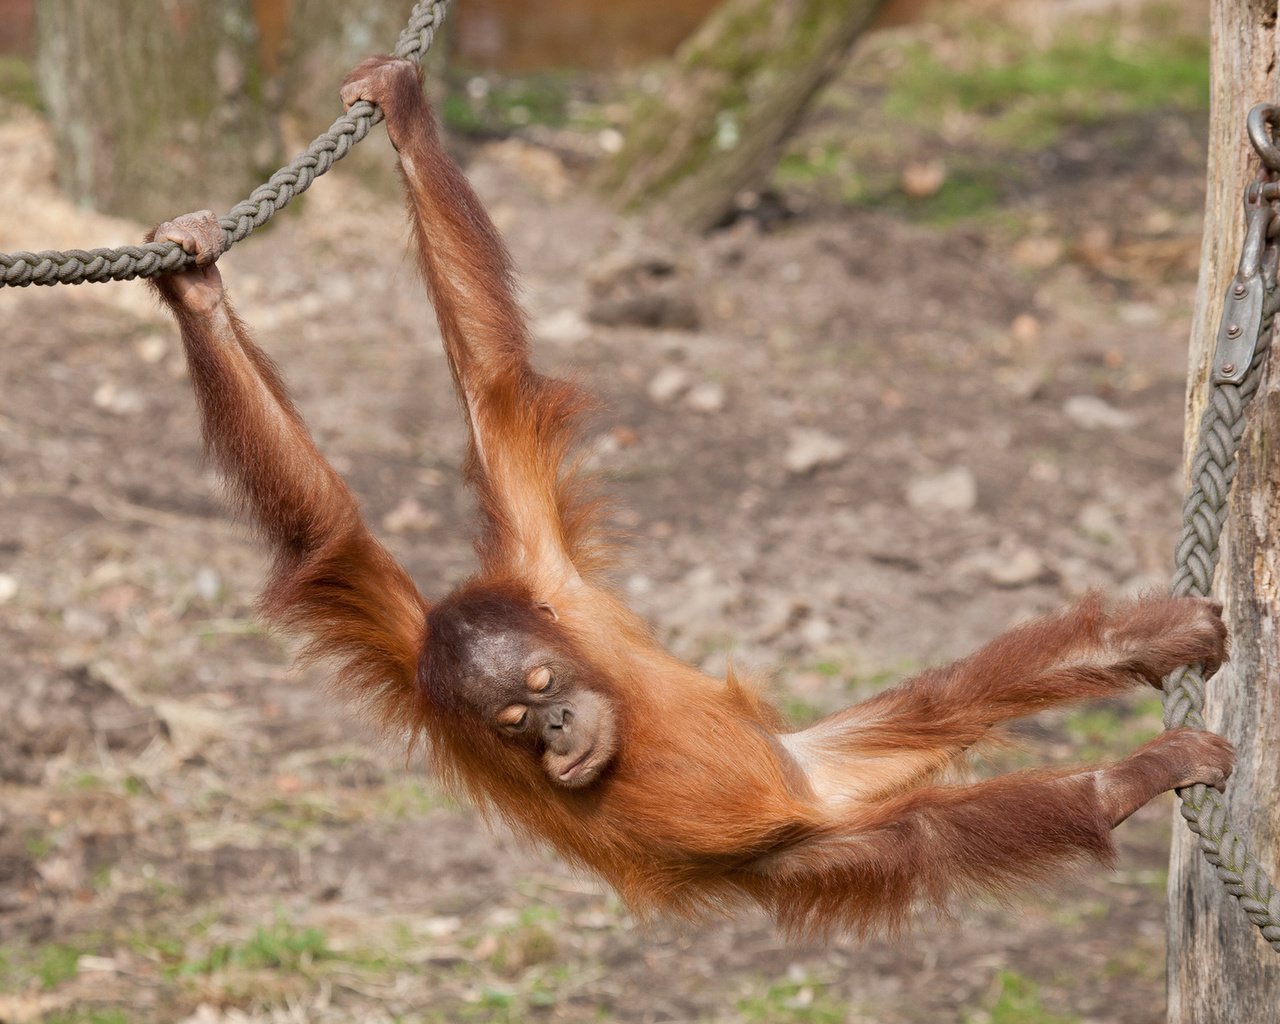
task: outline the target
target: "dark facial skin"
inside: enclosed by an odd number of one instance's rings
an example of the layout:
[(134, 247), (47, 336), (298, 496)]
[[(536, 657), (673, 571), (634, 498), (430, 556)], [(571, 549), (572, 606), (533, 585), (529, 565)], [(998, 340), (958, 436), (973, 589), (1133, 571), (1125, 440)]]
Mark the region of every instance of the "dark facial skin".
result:
[(500, 734), (539, 753), (545, 773), (554, 784), (567, 788), (583, 788), (596, 780), (611, 761), (618, 745), (614, 709), (608, 699), (583, 684), (574, 662), (557, 652), (553, 643), (515, 628), (490, 630), (472, 629), (466, 643), (466, 664), (458, 685), (467, 704)]

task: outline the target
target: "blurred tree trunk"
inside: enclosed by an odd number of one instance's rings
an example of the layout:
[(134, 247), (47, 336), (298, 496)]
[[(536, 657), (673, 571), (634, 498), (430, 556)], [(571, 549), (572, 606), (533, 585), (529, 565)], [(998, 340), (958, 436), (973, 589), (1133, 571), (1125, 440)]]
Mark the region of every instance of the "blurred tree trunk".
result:
[(38, 81), (55, 134), (61, 183), (74, 197), (101, 210), (151, 221), (204, 206), (221, 210), (248, 194), (279, 161), (280, 152), (273, 114), (264, 96), (265, 82), (249, 0), (170, 0), (142, 3), (131, 0), (39, 0), (37, 11)]
[(626, 209), (645, 208), (662, 226), (706, 230), (730, 212), (740, 192), (761, 187), (774, 166), (782, 144), (794, 128), (813, 94), (837, 72), (853, 44), (873, 19), (883, 0), (727, 0), (676, 53), (661, 95), (644, 96), (635, 106), (626, 144), (597, 174), (597, 185)]
[[(1251, 410), (1231, 499), (1231, 513), (1214, 591), (1224, 601), (1232, 635), (1231, 660), (1209, 684), (1206, 717), (1209, 727), (1228, 737), (1238, 747), (1239, 763), (1227, 790), (1233, 824), (1274, 883), (1280, 872), (1280, 551), (1280, 368), (1274, 352)], [(1245, 132), (1246, 113), (1255, 102), (1280, 100), (1277, 74), (1277, 0), (1212, 0), (1212, 66), (1213, 74), (1206, 215), (1192, 333), (1186, 431), (1189, 454), (1203, 407), (1224, 293), (1238, 262), (1243, 233), (1241, 196), (1258, 163)], [(1168, 1019), (1175, 1024), (1239, 1024), (1280, 1019), (1280, 960), (1218, 880), (1177, 813), (1168, 891)]]

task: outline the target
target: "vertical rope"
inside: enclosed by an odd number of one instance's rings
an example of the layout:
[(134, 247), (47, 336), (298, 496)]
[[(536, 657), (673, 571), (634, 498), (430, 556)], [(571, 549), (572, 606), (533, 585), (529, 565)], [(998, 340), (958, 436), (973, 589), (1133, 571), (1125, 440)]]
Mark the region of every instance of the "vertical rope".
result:
[[(1209, 596), (1220, 553), (1220, 540), (1227, 513), (1227, 497), (1237, 469), (1237, 455), (1245, 427), (1247, 406), (1258, 388), (1272, 325), (1269, 319), (1261, 327), (1259, 345), (1245, 379), (1239, 384), (1213, 384), (1201, 419), (1191, 475), (1191, 485), (1184, 506), (1184, 524), (1175, 551), (1175, 571), (1170, 591), (1176, 595)], [(1280, 893), (1251, 855), (1242, 837), (1232, 830), (1225, 799), (1219, 792), (1202, 784), (1179, 790), (1182, 814), (1214, 872), (1274, 950), (1280, 953)], [(1204, 715), (1205, 681), (1199, 666), (1186, 666), (1170, 674), (1163, 682), (1165, 728), (1184, 726), (1206, 729)]]

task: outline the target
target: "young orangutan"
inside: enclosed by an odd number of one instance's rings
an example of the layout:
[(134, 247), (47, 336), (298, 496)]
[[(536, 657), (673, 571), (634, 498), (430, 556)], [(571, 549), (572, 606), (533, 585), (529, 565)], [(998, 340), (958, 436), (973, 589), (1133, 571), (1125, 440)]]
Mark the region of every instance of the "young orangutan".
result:
[(431, 605), (364, 525), (355, 498), (316, 448), (275, 370), (231, 308), (215, 265), (224, 237), (210, 213), (193, 214), (160, 226), (153, 236), (178, 242), (197, 257), (197, 268), (158, 280), (156, 287), (180, 325), (208, 449), (276, 556), (261, 608), (268, 619), (307, 638), (306, 655), (336, 658), (341, 687), (390, 730), (428, 739), (439, 774), (516, 828), (605, 877), (634, 908), (693, 913), (756, 901), (790, 932), (814, 933), (897, 925), (918, 902), (945, 907), (956, 894), (1004, 891), (1082, 860), (1110, 861), (1112, 829), (1156, 794), (1197, 783), (1221, 788), (1233, 765), (1230, 745), (1213, 734), (1183, 729), (1165, 733), (1118, 763), (1094, 768), (1019, 771), (967, 786), (940, 784), (940, 772), (1006, 719), (1159, 681), (1179, 664), (1201, 662), (1211, 674), (1224, 658), (1226, 636), (1218, 606), (1198, 599), (1149, 598), (1108, 609), (1096, 595), (1059, 614), (1010, 630), (967, 659), (933, 670), (796, 732), (750, 688), (706, 675), (669, 655), (609, 586), (598, 512), (565, 462), (586, 400), (571, 384), (541, 376), (529, 363), (529, 332), (513, 293), (510, 257), (479, 201), (443, 148), (414, 65), (384, 56), (358, 65), (341, 90), (346, 104), (366, 99), (382, 108), (399, 161), (419, 258), (471, 436), (464, 474), (478, 496), (478, 575)]

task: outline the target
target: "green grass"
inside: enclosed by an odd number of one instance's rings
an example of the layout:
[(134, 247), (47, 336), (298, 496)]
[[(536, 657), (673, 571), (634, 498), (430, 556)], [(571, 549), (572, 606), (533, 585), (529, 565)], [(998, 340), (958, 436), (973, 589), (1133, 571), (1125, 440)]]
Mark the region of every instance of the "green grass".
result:
[(266, 969), (290, 973), (307, 973), (312, 965), (337, 957), (329, 948), (323, 932), (315, 928), (300, 928), (283, 918), (278, 918), (271, 926), (259, 926), (246, 941), (214, 945), (205, 955), (184, 962), (179, 973), (191, 975), (206, 975), (234, 967), (250, 970)]
[(1135, 41), (1124, 38), (1113, 26), (1084, 24), (1073, 34), (1060, 33), (1048, 47), (1035, 47), (1009, 28), (990, 27), (952, 63), (944, 64), (926, 44), (917, 43), (905, 48), (902, 66), (891, 82), (885, 104), (889, 116), (930, 124), (954, 110), (982, 117), (982, 131), (989, 139), (1025, 149), (1039, 148), (1053, 141), (1067, 126), (1094, 123), (1110, 117), (1163, 109), (1206, 111), (1209, 97), (1208, 40), (1199, 36), (1161, 37), (1149, 34)]
[(399, 820), (419, 818), (436, 809), (458, 809), (459, 805), (453, 797), (430, 783), (413, 778), (387, 785), (377, 797), (375, 805), (377, 818)]
[(1088, 761), (1121, 756), (1158, 734), (1161, 728), (1161, 709), (1159, 697), (1145, 697), (1133, 708), (1102, 705), (1082, 708), (1071, 712), (1064, 721), (1064, 728), (1073, 741), (1073, 758)]
[(841, 1024), (847, 1017), (845, 1005), (826, 993), (825, 986), (806, 980), (789, 980), (767, 985), (759, 992), (738, 1000), (737, 1009), (745, 1021), (763, 1024)]
[[(534, 124), (561, 127), (570, 122), (573, 108), (572, 91), (575, 75), (567, 72), (549, 72), (540, 74), (502, 79), (487, 77), (454, 82), (443, 102), (442, 117), (449, 129), (462, 134), (505, 134)], [(483, 89), (472, 91), (470, 82), (483, 83)]]
[(43, 1018), (44, 1024), (130, 1024), (130, 1018), (124, 1011), (112, 1009), (102, 1010), (73, 1010), (65, 1012), (58, 1012)]
[(23, 843), (26, 853), (35, 860), (39, 860), (51, 853), (55, 846), (53, 837), (47, 834), (35, 832), (31, 832), (24, 836)]
[(41, 103), (34, 75), (34, 70), (30, 61), (16, 56), (0, 56), (0, 98), (21, 104), (35, 110), (41, 110)]
[(964, 1014), (963, 1021), (967, 1024), (1077, 1024), (1079, 1019), (1050, 1012), (1043, 1007), (1038, 987), (1033, 981), (1013, 971), (1001, 971), (998, 977), (998, 992), (983, 1011)]
[[(1148, 4), (1107, 16), (1063, 19), (1043, 42), (1019, 25), (940, 8), (935, 31), (890, 38), (852, 65), (853, 70), (819, 98), (806, 128), (782, 157), (773, 176), (778, 188), (815, 194), (830, 202), (889, 209), (916, 220), (939, 225), (1002, 219), (1005, 197), (1018, 192), (1024, 176), (1040, 174), (1032, 154), (1053, 144), (1074, 128), (1100, 126), (1112, 148), (1129, 132), (1124, 148), (1143, 147), (1152, 123), (1141, 115), (1157, 112), (1203, 113), (1209, 105), (1208, 36), (1181, 11)], [(936, 194), (911, 197), (902, 192), (901, 173), (911, 163), (935, 159), (944, 161), (947, 173)]]
[(58, 944), (51, 944), (40, 948), (34, 967), (35, 974), (43, 988), (52, 989), (76, 976), (80, 951), (74, 947)]

